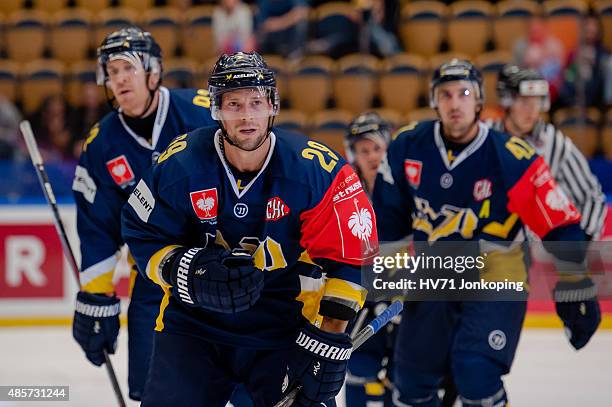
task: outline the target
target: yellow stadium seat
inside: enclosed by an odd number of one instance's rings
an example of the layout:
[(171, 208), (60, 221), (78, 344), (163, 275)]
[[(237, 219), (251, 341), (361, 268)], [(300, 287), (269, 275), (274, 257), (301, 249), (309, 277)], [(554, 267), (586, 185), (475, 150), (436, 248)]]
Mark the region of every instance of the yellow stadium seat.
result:
[(512, 61), (512, 54), (508, 51), (493, 51), (491, 52), (485, 53), (476, 58), (475, 64), (481, 71), (483, 76), (485, 105), (490, 106), (498, 106), (498, 101), (496, 89), (498, 74), (502, 67)]
[(287, 76), (288, 78), (288, 68), (286, 60), (282, 57), (277, 55), (263, 55), (263, 57), (269, 67), (275, 72), (276, 76), (276, 83), (280, 98), (284, 101), (288, 99)]
[(546, 0), (543, 4), (544, 11), (547, 16), (547, 26), (549, 33), (560, 39), (566, 53), (576, 48), (579, 40), (580, 20), (587, 10), (587, 4), (582, 0)]
[(338, 108), (346, 110), (356, 115), (366, 110), (371, 108), (373, 100), (377, 90), (377, 77), (379, 69), (379, 60), (371, 55), (353, 54), (344, 57), (337, 61), (337, 65), (336, 74), (333, 81), (334, 99)]
[[(66, 97), (69, 104), (76, 107), (81, 105), (82, 97), (82, 87), (84, 83), (96, 83), (96, 70), (97, 62), (94, 60), (82, 60), (71, 64), (65, 76), (66, 90)], [(99, 100), (104, 101), (104, 90), (102, 86), (99, 86)]]
[(146, 10), (143, 14), (143, 21), (145, 29), (150, 32), (161, 47), (164, 58), (172, 58), (175, 54), (178, 43), (179, 29), (181, 21), (181, 14), (178, 9), (167, 7), (160, 7)]
[(383, 107), (393, 109), (405, 113), (417, 107), (425, 72), (427, 71), (427, 65), (425, 59), (417, 55), (405, 54), (397, 54), (388, 58), (383, 62), (383, 66), (379, 79), (379, 92)]
[(461, 0), (450, 4), (451, 15), (448, 25), (448, 39), (449, 47), (451, 51), (464, 53), (474, 57), (484, 52), (491, 33), (491, 23), (493, 8), (490, 3), (483, 0)]
[(539, 14), (541, 9), (540, 5), (534, 0), (504, 0), (496, 4), (497, 16), (493, 21), (493, 37), (495, 44), (497, 50), (501, 50), (512, 51), (515, 42), (522, 37), (527, 36), (530, 17)]
[(612, 0), (600, 0), (595, 2), (595, 7), (600, 19), (603, 30), (603, 40), (604, 44), (609, 50), (612, 49)]
[(61, 94), (63, 90), (63, 82), (64, 66), (60, 61), (49, 59), (38, 59), (25, 64), (22, 71), (23, 73), (20, 90), (20, 97), (25, 114), (30, 114), (36, 110), (47, 96)]
[(121, 0), (121, 6), (133, 9), (139, 12), (143, 12), (153, 7), (155, 2), (155, 0)]
[(53, 13), (57, 12), (61, 10), (67, 6), (68, 0), (33, 0), (33, 7), (44, 12)]
[(597, 149), (599, 144), (598, 135), (599, 135), (598, 126), (601, 116), (600, 112), (595, 108), (588, 108), (585, 112), (571, 108), (564, 108), (557, 111), (554, 116), (554, 121), (559, 129), (567, 136), (571, 139), (578, 148), (587, 158), (591, 158)]
[(91, 44), (90, 34), (91, 20), (91, 14), (88, 10), (80, 9), (65, 9), (54, 14), (51, 20), (50, 39), (50, 47), (53, 57), (65, 63), (72, 63), (86, 58)]
[(448, 12), (447, 6), (443, 2), (428, 0), (410, 2), (403, 6), (401, 10), (401, 20), (399, 29), (400, 37), (405, 49), (408, 53), (421, 55), (427, 57), (438, 53), (442, 42), (445, 37), (445, 25), (444, 21)]
[(77, 7), (88, 9), (91, 13), (98, 13), (110, 7), (112, 0), (74, 0)]
[(182, 38), (181, 42), (184, 55), (199, 62), (203, 62), (212, 57), (217, 55), (215, 49), (212, 28), (212, 14), (215, 6), (200, 6), (189, 9), (186, 15), (186, 21), (182, 33)]
[(437, 119), (436, 111), (430, 108), (420, 108), (414, 110), (410, 112), (404, 116), (404, 122), (407, 123), (431, 120)]
[(307, 125), (307, 118), (306, 114), (300, 111), (289, 109), (281, 109), (279, 115), (275, 119), (274, 126), (285, 130), (301, 133), (306, 133)]
[(372, 109), (372, 111), (376, 113), (393, 128), (395, 128), (402, 124), (403, 120), (401, 112), (393, 109), (381, 108)]
[(334, 109), (319, 112), (312, 116), (311, 125), (311, 130), (308, 135), (314, 140), (322, 142), (340, 154), (344, 155), (344, 136), (353, 117), (351, 113), (347, 111)]
[(18, 65), (14, 62), (9, 60), (2, 59), (0, 62), (0, 94), (12, 102), (15, 102), (17, 98), (17, 85), (19, 69)]
[(7, 15), (14, 12), (19, 10), (23, 8), (24, 0), (3, 0), (1, 1), (0, 2), (0, 14), (4, 14)]
[(163, 82), (164, 86), (171, 88), (188, 87), (197, 87), (202, 84), (196, 84), (196, 73), (198, 70), (197, 64), (193, 60), (186, 58), (176, 58), (164, 60), (163, 65), (164, 77)]
[(46, 46), (46, 35), (47, 15), (41, 11), (35, 10), (22, 10), (10, 14), (7, 20), (6, 37), (5, 44), (8, 58), (18, 62), (25, 62), (34, 60), (42, 57)]
[(96, 16), (96, 26), (94, 32), (94, 43), (93, 45), (96, 49), (102, 42), (107, 35), (122, 28), (136, 24), (138, 21), (138, 15), (134, 10), (125, 8), (110, 8), (102, 11)]
[(307, 57), (291, 66), (289, 75), (287, 88), (290, 105), (292, 109), (299, 110), (309, 115), (324, 110), (331, 96), (332, 80), (332, 75), (334, 63), (330, 58), (321, 56)]

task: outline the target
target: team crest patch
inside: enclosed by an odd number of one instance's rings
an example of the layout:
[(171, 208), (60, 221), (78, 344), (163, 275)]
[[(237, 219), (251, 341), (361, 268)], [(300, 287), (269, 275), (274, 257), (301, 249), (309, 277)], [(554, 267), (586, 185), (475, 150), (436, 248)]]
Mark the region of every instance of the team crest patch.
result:
[(218, 207), (218, 197), (216, 188), (207, 189), (199, 191), (191, 192), (190, 195), (192, 206), (196, 215), (200, 220), (207, 221), (215, 221), (217, 217)]
[(404, 162), (404, 168), (406, 177), (410, 185), (416, 188), (420, 185), (421, 179), (422, 167), (423, 165), (421, 161), (415, 160), (406, 159)]
[(492, 183), (487, 179), (481, 179), (483, 180), (476, 181), (474, 185), (473, 192), (474, 199), (478, 202), (484, 200), (492, 195)]
[(266, 221), (276, 221), (286, 216), (290, 213), (290, 209), (284, 202), (280, 197), (276, 196), (277, 197), (270, 198), (267, 203), (266, 210)]
[(114, 181), (117, 185), (122, 186), (135, 180), (135, 176), (124, 154), (107, 162), (106, 165), (109, 172)]

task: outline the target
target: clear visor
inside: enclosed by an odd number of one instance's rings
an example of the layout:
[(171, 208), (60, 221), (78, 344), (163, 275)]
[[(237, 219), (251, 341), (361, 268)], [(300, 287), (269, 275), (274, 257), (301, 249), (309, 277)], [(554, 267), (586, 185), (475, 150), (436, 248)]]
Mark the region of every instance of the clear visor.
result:
[(482, 96), (479, 91), (479, 87), (477, 83), (469, 80), (459, 80), (455, 81), (444, 82), (433, 88), (433, 89), (430, 95), (430, 106), (433, 108), (437, 108), (438, 105), (439, 95), (442, 92), (447, 91), (447, 84), (458, 84), (461, 92), (463, 96), (469, 96), (473, 93), (477, 101), (482, 101)]
[(211, 99), (211, 114), (213, 119), (218, 121), (239, 120), (245, 120), (259, 118), (266, 118), (277, 115), (279, 110), (279, 97), (276, 88), (272, 87), (256, 87), (236, 88), (229, 91), (224, 91), (220, 88), (210, 86), (209, 91), (211, 95), (215, 95)]
[(100, 86), (105, 84), (110, 79), (111, 73), (108, 66), (110, 62), (120, 60), (128, 62), (134, 69), (130, 71), (131, 74), (136, 75), (146, 72), (146, 67), (148, 64), (150, 73), (159, 74), (161, 70), (159, 60), (155, 57), (149, 57), (148, 53), (142, 57), (148, 59), (144, 62), (136, 52), (121, 52), (119, 53), (111, 54), (106, 62), (104, 67), (102, 62), (99, 61), (96, 72), (96, 83)]

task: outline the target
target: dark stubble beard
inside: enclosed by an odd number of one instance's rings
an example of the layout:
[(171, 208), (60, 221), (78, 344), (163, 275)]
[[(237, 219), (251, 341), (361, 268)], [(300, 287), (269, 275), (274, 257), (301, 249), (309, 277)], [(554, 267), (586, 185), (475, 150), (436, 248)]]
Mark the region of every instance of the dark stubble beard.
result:
[(228, 137), (234, 145), (235, 147), (239, 148), (244, 151), (254, 151), (263, 145), (268, 134), (265, 131), (264, 134), (260, 136), (255, 139), (251, 138), (248, 138), (242, 141), (240, 141), (233, 137), (228, 134)]

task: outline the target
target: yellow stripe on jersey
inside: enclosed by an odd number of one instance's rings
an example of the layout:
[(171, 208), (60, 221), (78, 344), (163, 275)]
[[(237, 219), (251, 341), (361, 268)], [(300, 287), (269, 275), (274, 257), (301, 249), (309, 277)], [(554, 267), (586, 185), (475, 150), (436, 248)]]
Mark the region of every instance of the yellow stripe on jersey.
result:
[(314, 325), (318, 315), (321, 299), (323, 295), (323, 291), (325, 286), (323, 278), (316, 278), (300, 275), (299, 274), (300, 284), (300, 293), (295, 300), (303, 303), (302, 314), (310, 323)]
[(168, 288), (171, 286), (169, 284), (165, 284), (161, 276), (160, 264), (170, 253), (176, 249), (182, 247), (177, 245), (170, 245), (161, 249), (152, 256), (149, 261), (146, 268), (146, 274), (150, 279), (163, 288)]
[(298, 259), (298, 261), (313, 265), (318, 266), (311, 258), (306, 250), (304, 250), (300, 255), (300, 256)]
[(378, 382), (367, 382), (364, 384), (365, 394), (369, 396), (380, 396), (384, 395), (385, 391), (385, 387), (382, 383), (377, 381)]
[(352, 303), (356, 305), (356, 310), (362, 308), (367, 294), (367, 290), (359, 285), (343, 280), (335, 278), (331, 278), (326, 280), (323, 296), (328, 297), (336, 298), (340, 299), (343, 304)]
[(517, 246), (507, 251), (495, 251), (487, 252), (484, 262), (485, 266), (480, 272), (480, 277), (486, 281), (499, 281), (503, 282), (506, 279), (512, 282), (522, 282), (525, 290), (528, 291), (527, 276), (528, 278), (528, 271), (525, 265), (524, 254), (521, 246)]
[(162, 332), (164, 328), (163, 315), (164, 317), (165, 310), (169, 303), (170, 295), (170, 289), (162, 286), (162, 289), (164, 293), (164, 295), (161, 301), (158, 315), (156, 319), (156, 322), (155, 331), (160, 332)]
[(506, 238), (516, 223), (518, 219), (518, 214), (512, 213), (506, 220), (503, 224), (494, 221), (488, 224), (483, 228), (483, 232), (488, 234), (494, 236), (504, 239)]
[(114, 269), (111, 270), (96, 277), (81, 287), (81, 290), (90, 293), (112, 293), (116, 290), (113, 281)]

